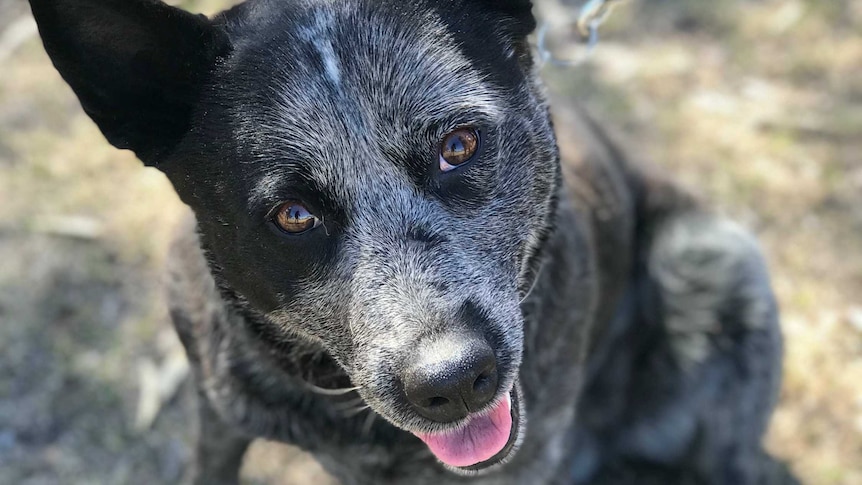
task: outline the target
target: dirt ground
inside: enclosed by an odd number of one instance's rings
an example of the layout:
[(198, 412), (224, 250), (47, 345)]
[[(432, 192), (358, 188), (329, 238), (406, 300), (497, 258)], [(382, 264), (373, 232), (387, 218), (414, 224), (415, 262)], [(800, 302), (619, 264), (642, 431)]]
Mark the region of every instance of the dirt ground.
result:
[[(666, 167), (710, 203), (756, 232), (768, 258), (783, 311), (786, 354), (782, 399), (767, 440), (769, 448), (789, 462), (806, 483), (817, 485), (862, 485), (862, 134), (862, 0), (640, 0), (618, 8), (592, 61), (574, 68), (546, 66), (543, 71), (556, 104), (577, 101), (614, 128), (634, 154)], [(163, 175), (108, 145), (51, 66), (35, 34), (23, 0), (0, 0), (0, 484), (83, 483), (174, 483), (180, 480), (191, 451), (193, 414), (182, 351), (168, 324), (160, 281), (169, 230), (184, 209)], [(278, 484), (330, 483), (324, 472), (305, 456), (283, 445), (257, 442), (243, 467), (244, 482)], [(537, 2), (540, 16), (559, 21), (575, 8), (546, 0)], [(181, 1), (186, 8), (211, 13), (228, 3), (217, 0)], [(571, 48), (561, 46), (559, 55), (572, 55)]]

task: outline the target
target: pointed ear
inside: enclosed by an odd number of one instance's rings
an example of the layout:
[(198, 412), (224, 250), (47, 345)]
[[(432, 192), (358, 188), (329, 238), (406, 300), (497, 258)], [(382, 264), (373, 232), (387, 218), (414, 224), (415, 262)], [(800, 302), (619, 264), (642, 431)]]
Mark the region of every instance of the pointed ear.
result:
[(96, 123), (109, 141), (118, 148), (131, 149), (148, 165), (154, 165), (173, 148), (188, 130), (191, 113), (203, 82), (218, 58), (229, 51), (228, 37), (204, 16), (197, 16), (165, 4), (158, 0), (30, 0), (31, 7), (47, 52), (58, 71), (77, 95), (85, 111)]

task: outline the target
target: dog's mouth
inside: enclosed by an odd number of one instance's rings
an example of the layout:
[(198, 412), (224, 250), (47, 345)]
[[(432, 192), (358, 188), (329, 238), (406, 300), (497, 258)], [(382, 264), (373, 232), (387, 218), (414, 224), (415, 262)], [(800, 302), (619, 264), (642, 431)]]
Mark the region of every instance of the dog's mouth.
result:
[(484, 412), (468, 416), (463, 425), (456, 429), (437, 433), (413, 433), (425, 443), (433, 454), (444, 464), (463, 471), (480, 471), (506, 461), (513, 453), (521, 435), (520, 400), (519, 393), (516, 386), (502, 398), (496, 405)]

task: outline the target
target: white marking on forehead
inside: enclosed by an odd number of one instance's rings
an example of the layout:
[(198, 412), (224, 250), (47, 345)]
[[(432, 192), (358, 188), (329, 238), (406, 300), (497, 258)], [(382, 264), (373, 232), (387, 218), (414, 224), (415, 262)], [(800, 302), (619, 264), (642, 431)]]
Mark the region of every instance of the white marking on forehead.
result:
[(335, 53), (330, 39), (322, 38), (317, 41), (315, 45), (323, 61), (326, 75), (329, 81), (338, 86), (341, 81), (341, 75), (339, 65), (339, 61)]
[[(496, 88), (462, 52), (452, 35), (433, 11), (417, 12), (421, 19), (404, 26), (378, 9), (364, 10), (348, 0), (340, 0), (329, 8), (313, 10), (295, 32), (307, 55), (320, 56), (320, 70), (312, 69), (298, 58), (298, 70), (285, 66), (285, 78), (275, 81), (284, 83), (271, 101), (274, 109), (267, 120), (254, 120), (256, 132), (262, 133), (257, 149), (262, 158), (302, 161), (306, 174), (320, 185), (344, 192), (339, 197), (346, 200), (350, 192), (369, 181), (376, 165), (367, 161), (383, 159), (381, 151), (384, 147), (390, 155), (407, 156), (403, 142), (431, 130), (440, 122), (481, 122), (496, 126), (504, 116), (505, 101)], [(263, 180), (254, 198), (272, 197), (273, 179)], [(327, 163), (310, 163), (316, 160)]]
[(313, 45), (319, 55), (324, 66), (324, 73), (328, 81), (338, 87), (341, 83), (341, 71), (338, 57), (335, 52), (331, 38), (333, 31), (337, 28), (334, 17), (332, 12), (326, 9), (319, 9), (314, 14), (313, 22), (300, 30), (299, 35), (306, 41)]

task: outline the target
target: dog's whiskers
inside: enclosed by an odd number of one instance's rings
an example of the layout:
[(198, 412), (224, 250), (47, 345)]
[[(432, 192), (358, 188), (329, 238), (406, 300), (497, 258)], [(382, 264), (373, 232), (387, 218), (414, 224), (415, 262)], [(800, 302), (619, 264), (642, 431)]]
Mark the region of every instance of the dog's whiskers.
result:
[(306, 387), (311, 391), (317, 394), (331, 396), (338, 396), (345, 395), (358, 390), (361, 387), (359, 386), (348, 388), (341, 388), (333, 389), (323, 388), (309, 383), (305, 383)]
[(365, 401), (360, 397), (347, 401), (336, 403), (332, 406), (338, 411), (348, 411), (356, 408), (360, 406), (365, 405)]
[(529, 289), (521, 299), (519, 302), (519, 305), (523, 304), (526, 300), (531, 294), (537, 285), (538, 282), (544, 268), (544, 263), (539, 268)]
[(366, 404), (367, 405), (363, 405), (343, 410), (342, 415), (347, 418), (355, 416), (361, 413), (366, 410), (370, 409), (370, 406)]
[(374, 412), (370, 412), (367, 417), (363, 425), (362, 431), (362, 435), (367, 437), (370, 434), (372, 426), (376, 418), (377, 414)]

